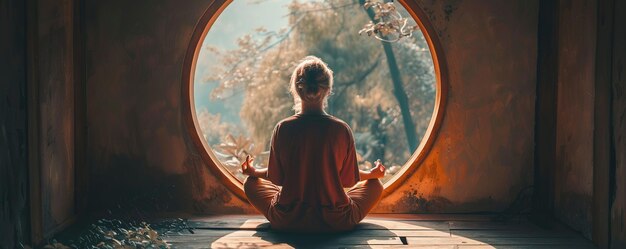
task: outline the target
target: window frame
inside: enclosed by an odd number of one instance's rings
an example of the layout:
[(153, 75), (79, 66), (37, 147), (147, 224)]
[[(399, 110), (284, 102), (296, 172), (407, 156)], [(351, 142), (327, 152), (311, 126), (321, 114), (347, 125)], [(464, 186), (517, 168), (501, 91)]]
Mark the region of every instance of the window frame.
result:
[[(220, 165), (211, 148), (204, 139), (197, 119), (194, 98), (194, 78), (197, 60), (203, 42), (208, 32), (221, 13), (234, 0), (215, 0), (210, 3), (202, 16), (197, 23), (191, 37), (184, 59), (182, 75), (182, 115), (191, 139), (202, 159), (207, 165), (212, 174), (228, 189), (240, 199), (247, 200), (243, 188), (243, 183), (226, 169)], [(435, 103), (433, 113), (428, 127), (417, 149), (399, 171), (388, 181), (384, 185), (383, 197), (392, 193), (402, 185), (421, 165), (433, 147), (443, 121), (448, 91), (448, 77), (446, 64), (442, 46), (436, 33), (426, 14), (416, 2), (411, 0), (399, 0), (398, 2), (404, 6), (418, 25), (428, 44), (431, 53), (435, 71), (436, 83)]]

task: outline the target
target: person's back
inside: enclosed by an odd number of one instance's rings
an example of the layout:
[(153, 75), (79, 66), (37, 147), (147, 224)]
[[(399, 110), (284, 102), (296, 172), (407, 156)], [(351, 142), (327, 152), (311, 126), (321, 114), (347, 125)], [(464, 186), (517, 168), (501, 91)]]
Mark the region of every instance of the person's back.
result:
[[(349, 229), (348, 224), (354, 224), (359, 221), (348, 212), (350, 201), (342, 187), (352, 187), (358, 180), (359, 173), (356, 163), (356, 154), (347, 152), (354, 151), (352, 134), (348, 126), (342, 121), (329, 115), (321, 114), (305, 115), (299, 114), (281, 121), (276, 128), (276, 135), (272, 143), (276, 152), (268, 170), (269, 180), (283, 187), (276, 201), (276, 207), (270, 210), (269, 215), (274, 228), (279, 228), (293, 229), (301, 227), (302, 223), (309, 223), (301, 230), (329, 230), (342, 230)], [(343, 218), (348, 220), (336, 222)], [(342, 213), (338, 218), (337, 213)]]
[[(291, 89), (296, 105), (297, 114), (283, 120), (276, 125), (272, 138), (268, 168), (260, 170), (250, 166), (248, 160), (242, 164), (242, 173), (250, 175), (244, 184), (244, 190), (251, 204), (267, 217), (274, 229), (298, 232), (325, 232), (351, 230), (379, 200), (382, 190), (382, 185), (378, 179), (384, 175), (384, 167), (381, 163), (371, 172), (359, 171), (352, 132), (346, 123), (324, 112), (323, 107), (332, 86), (332, 73), (321, 60), (308, 56), (296, 69), (292, 77)], [(346, 193), (343, 188), (348, 188), (354, 186)], [(355, 185), (360, 180), (367, 180)]]

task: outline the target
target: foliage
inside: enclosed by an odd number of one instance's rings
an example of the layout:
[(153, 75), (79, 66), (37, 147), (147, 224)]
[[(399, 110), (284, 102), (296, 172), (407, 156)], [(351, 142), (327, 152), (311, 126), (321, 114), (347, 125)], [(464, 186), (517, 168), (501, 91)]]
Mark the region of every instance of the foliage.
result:
[(222, 122), (220, 114), (213, 114), (208, 112), (206, 108), (202, 108), (197, 111), (196, 116), (205, 140), (206, 140), (208, 144), (218, 144), (223, 138), (224, 134), (239, 134), (243, 132), (236, 126), (232, 124), (226, 122)]
[[(290, 4), (289, 27), (277, 32), (269, 32), (262, 28), (239, 39), (236, 49), (225, 51), (214, 49), (210, 51), (220, 60), (205, 78), (219, 83), (210, 96), (215, 100), (225, 99), (234, 96), (243, 96), (240, 116), (243, 123), (238, 126), (243, 130), (238, 133), (232, 128), (223, 128), (218, 116), (204, 119), (211, 124), (200, 124), (205, 136), (224, 165), (237, 176), (238, 163), (251, 151), (262, 158), (255, 161), (264, 167), (267, 159), (262, 156), (269, 149), (270, 135), (276, 123), (292, 114), (293, 99), (288, 92), (288, 84), (291, 72), (300, 59), (307, 55), (315, 55), (323, 59), (334, 72), (335, 78), (334, 92), (330, 97), (327, 111), (350, 124), (355, 136), (359, 158), (359, 167), (369, 170), (376, 159), (381, 159), (388, 168), (388, 175), (383, 180), (390, 178), (411, 156), (406, 149), (408, 145), (403, 133), (404, 127), (398, 103), (394, 97), (390, 74), (380, 42), (357, 35), (359, 28), (370, 20), (363, 8), (354, 0), (306, 2), (295, 1)], [(429, 124), (434, 106), (435, 87), (434, 70), (428, 47), (422, 35), (415, 34), (392, 44), (409, 101), (411, 113), (419, 137), (423, 136)], [(404, 9), (395, 10), (402, 15), (408, 15)]]
[(222, 164), (232, 173), (239, 178), (243, 178), (244, 177), (240, 171), (239, 171), (241, 163), (245, 160), (248, 155), (255, 159), (258, 163), (254, 166), (262, 168), (267, 166), (266, 162), (269, 160), (269, 152), (260, 146), (256, 146), (252, 140), (242, 135), (235, 137), (227, 133), (225, 141), (214, 147), (214, 152)]
[(373, 9), (375, 14), (373, 18), (376, 22), (371, 21), (364, 26), (364, 28), (359, 31), (359, 34), (365, 33), (369, 36), (373, 36), (379, 40), (389, 42), (395, 42), (405, 37), (411, 37), (414, 31), (420, 28), (416, 25), (408, 26), (408, 18), (405, 18), (398, 10), (393, 2), (387, 2), (385, 3), (366, 0), (363, 6), (366, 9)]

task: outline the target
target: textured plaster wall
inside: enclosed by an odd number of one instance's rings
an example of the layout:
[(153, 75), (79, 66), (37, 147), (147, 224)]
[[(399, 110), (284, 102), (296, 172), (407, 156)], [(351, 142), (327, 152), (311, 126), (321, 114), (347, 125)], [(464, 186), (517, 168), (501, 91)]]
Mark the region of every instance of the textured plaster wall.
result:
[[(91, 174), (91, 204), (98, 209), (110, 207), (119, 201), (150, 200), (136, 204), (159, 210), (183, 210), (213, 213), (231, 213), (254, 212), (245, 202), (235, 197), (209, 172), (188, 135), (181, 113), (181, 85), (183, 60), (195, 24), (209, 4), (210, 0), (176, 1), (90, 1), (86, 3), (86, 54), (88, 146), (87, 153)], [(427, 13), (443, 46), (450, 78), (448, 105), (440, 133), (430, 153), (422, 165), (398, 191), (383, 199), (375, 212), (453, 212), (498, 211), (504, 209), (521, 189), (532, 184), (533, 140), (536, 65), (537, 1), (519, 0), (515, 1), (421, 0), (419, 4)]]
[(238, 199), (216, 180), (200, 157), (188, 135), (181, 113), (181, 92), (183, 60), (195, 25), (211, 2), (211, 0), (165, 1), (87, 1), (86, 6), (86, 86), (88, 142), (87, 152), (91, 186), (90, 203), (96, 208), (110, 208), (119, 202), (125, 205), (134, 205), (154, 211), (187, 210), (215, 213), (237, 213), (251, 210), (244, 201)]
[(556, 150), (555, 181), (555, 216), (589, 238), (591, 237), (592, 218), (593, 166), (594, 136), (593, 138), (594, 119), (596, 34), (596, 1), (577, 1), (565, 0), (560, 2), (560, 8), (558, 65)]
[(532, 184), (535, 86), (536, 78), (536, 44), (538, 5), (537, 1), (432, 1), (417, 1), (428, 15), (441, 41), (446, 58), (450, 81), (449, 86), (448, 104), (441, 129), (433, 148), (421, 167), (393, 194), (383, 200), (375, 211), (384, 212), (455, 212), (502, 211), (511, 203), (520, 190)]

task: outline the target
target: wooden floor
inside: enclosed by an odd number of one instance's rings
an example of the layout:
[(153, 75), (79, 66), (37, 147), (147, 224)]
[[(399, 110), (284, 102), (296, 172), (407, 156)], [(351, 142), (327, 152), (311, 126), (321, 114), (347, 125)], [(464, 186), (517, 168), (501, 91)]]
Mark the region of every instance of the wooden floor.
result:
[(193, 233), (167, 235), (163, 238), (174, 248), (256, 248), (260, 247), (279, 248), (440, 248), (465, 248), (469, 249), (488, 248), (594, 248), (591, 242), (564, 227), (545, 230), (525, 221), (493, 222), (490, 216), (466, 215), (370, 215), (354, 231), (336, 235), (303, 235), (283, 234), (271, 230), (268, 221), (261, 216), (217, 216), (189, 219), (189, 226), (193, 228)]

